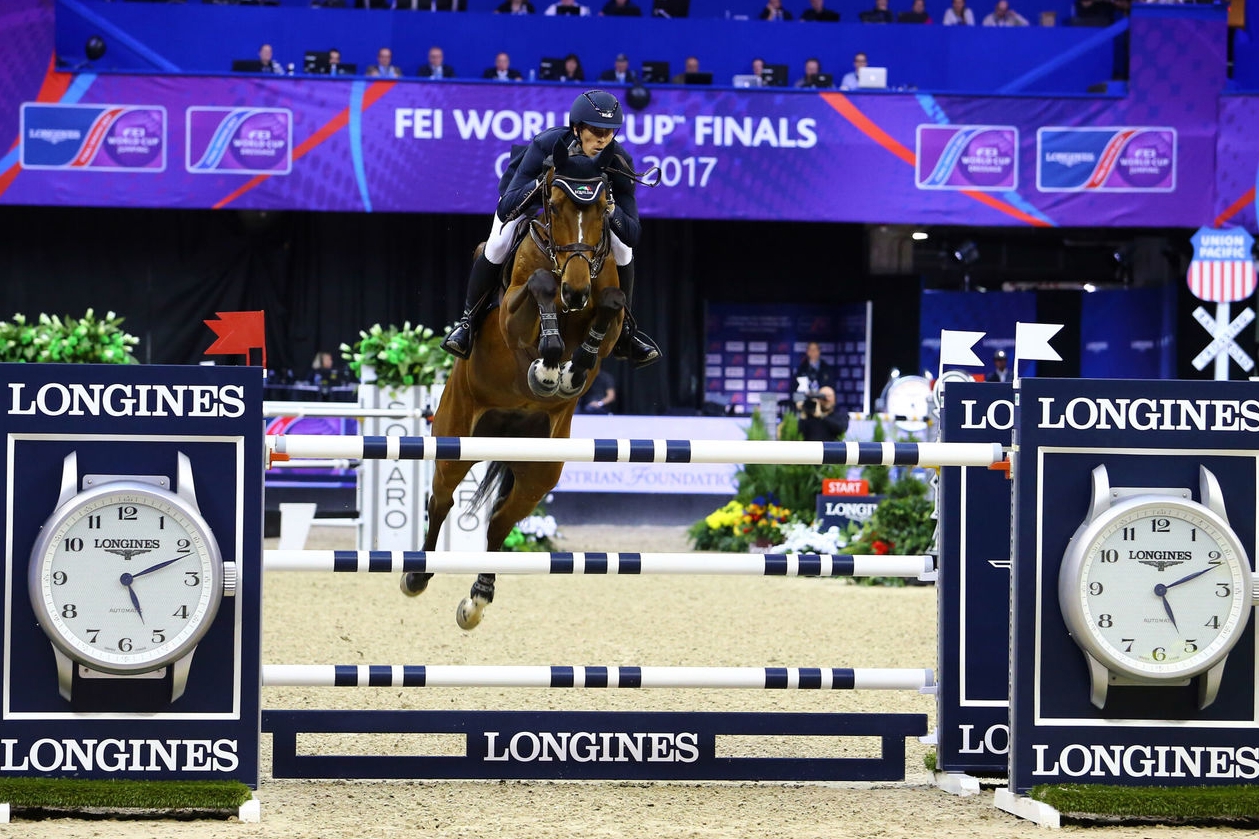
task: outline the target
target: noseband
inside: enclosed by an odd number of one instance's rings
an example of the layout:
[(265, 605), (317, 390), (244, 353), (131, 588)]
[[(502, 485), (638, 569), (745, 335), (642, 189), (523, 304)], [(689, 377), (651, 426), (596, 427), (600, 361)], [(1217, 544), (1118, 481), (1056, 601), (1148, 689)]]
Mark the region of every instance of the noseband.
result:
[[(593, 205), (608, 188), (607, 176), (592, 178), (577, 178), (558, 175), (552, 171), (543, 190), (543, 210), (541, 218), (530, 219), (529, 231), (535, 246), (552, 261), (552, 273), (562, 282), (568, 264), (576, 257), (588, 263), (591, 279), (598, 276), (610, 251), (609, 229), (606, 223), (601, 222), (600, 240), (596, 246), (579, 241), (565, 244), (555, 243), (553, 226), (555, 209), (550, 197), (552, 186), (560, 188), (576, 206), (580, 207)], [(560, 258), (562, 254), (568, 257), (561, 263)]]

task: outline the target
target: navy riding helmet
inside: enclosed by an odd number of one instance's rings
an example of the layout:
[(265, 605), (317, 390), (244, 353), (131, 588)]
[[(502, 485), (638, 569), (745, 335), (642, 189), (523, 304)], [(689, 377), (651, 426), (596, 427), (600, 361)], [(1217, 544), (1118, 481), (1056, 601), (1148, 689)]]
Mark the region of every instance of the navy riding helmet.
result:
[(623, 123), (623, 115), (619, 101), (614, 95), (600, 90), (592, 90), (580, 94), (570, 107), (569, 126), (576, 126), (582, 124), (595, 128), (610, 129), (619, 129)]

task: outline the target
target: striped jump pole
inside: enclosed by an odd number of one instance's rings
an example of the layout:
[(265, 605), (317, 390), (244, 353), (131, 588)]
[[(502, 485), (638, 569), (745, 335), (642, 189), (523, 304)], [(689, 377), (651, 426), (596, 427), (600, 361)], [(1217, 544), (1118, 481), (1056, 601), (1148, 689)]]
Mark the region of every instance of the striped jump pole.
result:
[(495, 552), (354, 551), (270, 550), (264, 552), (264, 571), (420, 573), (457, 574), (648, 575), (732, 575), (806, 577), (856, 577), (879, 576), (930, 579), (934, 573), (934, 560), (929, 556), (856, 555), (792, 553), (751, 554), (729, 553), (651, 553), (541, 552), (533, 553)]
[(263, 665), (263, 686), (342, 687), (437, 687), (460, 688), (486, 687), (529, 688), (740, 689), (893, 690), (914, 690), (924, 693), (933, 693), (935, 683), (933, 669), (766, 667), (570, 666), (394, 665), (269, 665)]
[(298, 458), (550, 462), (582, 462), (839, 465), (932, 466), (990, 466), (1004, 459), (1000, 443), (932, 443), (688, 440), (637, 439), (441, 437), (294, 435), (269, 435), (266, 442), (270, 459)]

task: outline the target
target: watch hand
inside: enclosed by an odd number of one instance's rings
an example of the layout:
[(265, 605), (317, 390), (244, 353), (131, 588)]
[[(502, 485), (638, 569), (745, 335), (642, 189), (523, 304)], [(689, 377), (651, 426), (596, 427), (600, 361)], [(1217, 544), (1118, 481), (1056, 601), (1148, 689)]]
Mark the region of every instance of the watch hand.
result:
[(1207, 573), (1220, 566), (1211, 566), (1207, 568), (1187, 575), (1165, 586), (1169, 589), (1189, 581), (1197, 577)]
[(143, 615), (141, 606), (131, 584), (134, 576), (128, 573), (123, 573), (120, 578), (120, 583), (124, 585), (128, 592), (131, 602), (140, 618), (142, 623), (144, 623)]
[(1178, 631), (1178, 627), (1171, 607), (1165, 592), (1160, 595), (1165, 611), (1173, 626)]
[(143, 570), (132, 575), (133, 578), (139, 577), (159, 570), (184, 558), (181, 556), (151, 566)]

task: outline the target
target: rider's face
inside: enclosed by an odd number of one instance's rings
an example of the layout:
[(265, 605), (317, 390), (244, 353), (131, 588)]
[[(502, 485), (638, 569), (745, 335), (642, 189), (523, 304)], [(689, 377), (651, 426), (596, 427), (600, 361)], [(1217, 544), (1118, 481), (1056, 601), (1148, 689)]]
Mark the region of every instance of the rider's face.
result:
[(595, 157), (613, 141), (616, 130), (590, 127), (586, 125), (581, 125), (578, 136), (583, 153), (589, 157)]

